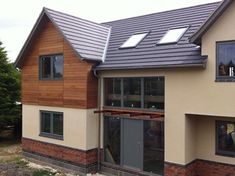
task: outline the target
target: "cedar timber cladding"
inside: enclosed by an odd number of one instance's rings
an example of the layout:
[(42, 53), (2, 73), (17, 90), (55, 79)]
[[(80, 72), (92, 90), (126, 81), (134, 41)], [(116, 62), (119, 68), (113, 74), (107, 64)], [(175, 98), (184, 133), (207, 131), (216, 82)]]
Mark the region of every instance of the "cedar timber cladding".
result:
[[(22, 75), (22, 100), (23, 104), (32, 104), (52, 106), (66, 107), (87, 108), (95, 108), (97, 105), (97, 80), (92, 74), (92, 66), (96, 63), (83, 60), (78, 56), (58, 30), (48, 18), (44, 16), (44, 22), (34, 38), (36, 38), (31, 44), (30, 50), (24, 54), (24, 61), (21, 61)], [(39, 56), (41, 55), (54, 54), (58, 53), (63, 53), (64, 57), (64, 75), (62, 80), (47, 81), (43, 80), (39, 80)]]

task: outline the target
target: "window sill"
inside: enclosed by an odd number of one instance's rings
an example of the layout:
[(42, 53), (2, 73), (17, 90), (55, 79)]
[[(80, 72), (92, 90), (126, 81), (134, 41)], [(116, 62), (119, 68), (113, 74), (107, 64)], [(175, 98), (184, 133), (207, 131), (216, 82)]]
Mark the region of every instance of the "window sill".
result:
[(126, 110), (141, 111), (157, 112), (159, 112), (164, 113), (164, 109), (154, 109), (148, 108), (150, 109), (146, 108), (140, 108), (132, 107), (134, 108), (130, 107), (121, 107), (113, 106), (109, 106), (105, 105), (107, 106), (103, 106), (103, 109), (115, 109)]
[(63, 136), (51, 134), (45, 133), (40, 133), (39, 136), (44, 137), (55, 139), (59, 140), (63, 140)]
[(39, 81), (62, 81), (64, 79), (62, 78), (56, 78), (58, 79), (50, 78), (39, 78)]
[(235, 77), (217, 77), (215, 81), (216, 82), (235, 82)]
[(215, 154), (215, 155), (227, 157), (233, 157), (234, 158), (235, 157), (235, 153), (229, 153), (221, 151), (217, 151)]

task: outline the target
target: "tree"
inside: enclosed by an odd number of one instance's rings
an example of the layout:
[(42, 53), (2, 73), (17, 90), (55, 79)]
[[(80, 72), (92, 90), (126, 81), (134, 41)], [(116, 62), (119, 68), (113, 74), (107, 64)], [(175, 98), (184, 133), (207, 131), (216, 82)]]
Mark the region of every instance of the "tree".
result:
[(7, 53), (2, 45), (2, 42), (0, 42), (0, 132), (6, 128), (8, 126), (17, 126), (21, 121), (21, 105), (19, 105), (20, 99), (20, 72), (14, 68), (13, 64), (9, 62), (8, 58), (7, 57)]

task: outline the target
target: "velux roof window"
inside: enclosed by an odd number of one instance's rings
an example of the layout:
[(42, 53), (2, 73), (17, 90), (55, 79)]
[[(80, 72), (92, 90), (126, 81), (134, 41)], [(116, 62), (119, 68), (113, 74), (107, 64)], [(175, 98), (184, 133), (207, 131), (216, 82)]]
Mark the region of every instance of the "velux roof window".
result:
[(158, 43), (159, 44), (164, 44), (173, 43), (177, 43), (179, 40), (184, 34), (188, 28), (186, 27), (182, 28), (180, 28), (168, 30), (166, 33), (161, 39)]
[(129, 39), (128, 37), (128, 40), (121, 45), (120, 48), (128, 48), (135, 47), (147, 36), (148, 32), (144, 33), (141, 33), (132, 35)]

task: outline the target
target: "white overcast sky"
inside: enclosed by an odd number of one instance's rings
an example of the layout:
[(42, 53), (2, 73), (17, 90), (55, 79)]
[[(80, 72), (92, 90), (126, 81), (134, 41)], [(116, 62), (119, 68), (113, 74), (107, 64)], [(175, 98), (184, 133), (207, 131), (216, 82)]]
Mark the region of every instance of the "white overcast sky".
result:
[(0, 0), (0, 42), (1, 40), (8, 53), (8, 56), (11, 61), (14, 61), (28, 36), (40, 13), (43, 7), (47, 7), (56, 10), (97, 22), (104, 22), (136, 16), (148, 14), (163, 11), (179, 8), (220, 1), (221, 0)]

